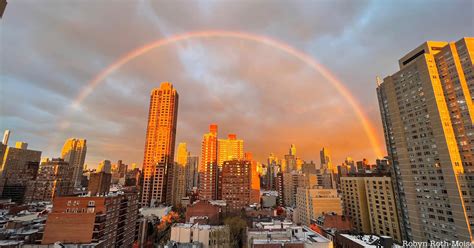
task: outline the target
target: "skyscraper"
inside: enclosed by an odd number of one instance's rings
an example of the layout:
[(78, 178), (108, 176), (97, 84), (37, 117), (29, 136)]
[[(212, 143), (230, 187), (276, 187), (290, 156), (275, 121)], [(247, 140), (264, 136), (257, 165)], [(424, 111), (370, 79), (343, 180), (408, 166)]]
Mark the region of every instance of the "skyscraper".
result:
[(174, 153), (176, 130), (178, 107), (178, 94), (171, 83), (167, 82), (162, 82), (160, 88), (156, 88), (151, 91), (147, 130), (144, 153), (143, 169), (144, 179), (141, 202), (142, 206), (154, 206), (166, 201), (171, 202), (171, 186), (168, 191), (166, 185), (171, 185), (173, 177), (172, 172), (172, 167), (174, 163)]
[(68, 162), (70, 166), (74, 168), (73, 178), (75, 187), (80, 187), (84, 166), (85, 159), (87, 150), (86, 139), (69, 138), (65, 143), (62, 149), (61, 154), (61, 158)]
[(296, 155), (296, 147), (293, 143), (292, 145), (291, 143), (289, 151), (289, 155), (297, 156)]
[(329, 170), (333, 172), (337, 172), (337, 170), (333, 164), (332, 161), (330, 153), (330, 151), (326, 148), (324, 146), (320, 152), (321, 168), (324, 168)]
[(187, 159), (186, 172), (186, 189), (188, 193), (192, 191), (193, 191), (193, 189), (198, 187), (199, 173), (199, 157), (197, 156), (193, 156), (189, 155)]
[(111, 174), (112, 172), (111, 167), (112, 169), (112, 166), (110, 160), (102, 160), (99, 164), (97, 170), (99, 172), (103, 172)]
[(453, 240), (474, 241), (470, 223), (474, 223), (473, 175), (474, 133), (473, 129), (474, 115), (473, 99), (474, 89), (474, 38), (465, 38), (453, 43), (427, 41), (399, 60), (400, 70), (394, 74), (378, 81), (377, 91), (387, 149), (392, 165), (396, 196), (400, 205), (402, 235), (403, 239), (419, 241), (436, 240)]
[(237, 139), (237, 136), (234, 134), (229, 134), (227, 139), (219, 139), (218, 142), (218, 164), (221, 169), (222, 166), (224, 161), (236, 160), (240, 160), (244, 159), (244, 152), (243, 143), (244, 143), (242, 139)]
[(252, 153), (248, 152), (246, 152), (244, 157), (246, 161), (249, 161), (251, 166), (250, 169), (251, 180), (250, 181), (250, 203), (253, 204), (253, 203), (258, 204), (260, 203), (260, 176), (258, 170), (258, 162), (253, 159), (253, 157)]
[(172, 200), (172, 204), (176, 206), (180, 203), (182, 198), (186, 195), (186, 169), (189, 152), (188, 152), (186, 143), (179, 143), (177, 151), (177, 161), (174, 165), (173, 174), (174, 178), (173, 179)]
[(199, 198), (202, 200), (212, 200), (217, 199), (218, 195), (217, 189), (218, 183), (218, 174), (217, 155), (218, 151), (217, 144), (218, 144), (217, 135), (218, 128), (216, 124), (211, 124), (209, 133), (204, 134), (202, 142), (201, 151), (201, 159), (199, 169)]

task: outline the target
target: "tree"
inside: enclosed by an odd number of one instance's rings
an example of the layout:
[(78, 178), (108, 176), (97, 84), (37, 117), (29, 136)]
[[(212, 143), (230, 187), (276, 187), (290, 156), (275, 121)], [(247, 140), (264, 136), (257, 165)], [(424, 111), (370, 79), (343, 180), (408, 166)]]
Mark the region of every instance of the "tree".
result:
[(245, 234), (247, 226), (247, 224), (245, 220), (238, 216), (234, 216), (232, 217), (228, 217), (224, 220), (224, 224), (228, 226), (230, 230), (230, 235), (231, 247), (236, 248), (244, 247), (243, 245), (245, 242), (244, 237), (245, 239)]

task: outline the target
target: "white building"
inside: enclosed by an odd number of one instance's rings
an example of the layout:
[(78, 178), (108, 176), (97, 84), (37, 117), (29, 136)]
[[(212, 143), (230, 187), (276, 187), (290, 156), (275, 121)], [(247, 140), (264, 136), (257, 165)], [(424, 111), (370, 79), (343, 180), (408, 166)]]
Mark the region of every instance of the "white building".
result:
[(191, 244), (196, 242), (201, 243), (203, 248), (225, 248), (230, 247), (230, 234), (229, 227), (225, 226), (219, 226), (203, 225), (186, 223), (186, 224), (181, 223), (177, 223), (172, 226), (171, 230), (171, 234), (170, 241), (176, 242), (180, 244)]

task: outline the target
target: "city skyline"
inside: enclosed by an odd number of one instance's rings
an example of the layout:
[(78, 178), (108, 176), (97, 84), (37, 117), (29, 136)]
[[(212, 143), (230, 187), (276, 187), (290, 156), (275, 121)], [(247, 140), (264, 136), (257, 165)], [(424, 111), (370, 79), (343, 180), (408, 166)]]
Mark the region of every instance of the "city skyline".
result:
[(251, 248), (474, 247), (474, 34), (474, 0), (270, 0), (248, 1), (171, 0), (114, 1), (98, 0), (60, 1), (0, 0), (0, 130), (4, 131), (0, 149), (0, 246), (31, 248), (63, 247), (170, 248)]
[[(70, 105), (95, 75), (126, 53), (151, 42), (180, 34), (208, 30), (223, 30), (248, 33), (269, 37), (289, 45), (314, 58), (338, 78), (360, 104), (375, 130), (380, 149), (384, 151), (383, 136), (375, 91), (375, 75), (386, 76), (397, 68), (393, 61), (427, 39), (453, 41), (459, 37), (469, 36), (470, 25), (455, 25), (471, 21), (469, 11), (473, 5), (467, 1), (459, 1), (454, 4), (440, 1), (427, 11), (419, 7), (427, 2), (418, 2), (410, 7), (412, 12), (403, 12), (403, 3), (348, 2), (327, 3), (327, 9), (345, 11), (343, 21), (327, 15), (328, 10), (305, 14), (303, 4), (297, 4), (286, 13), (287, 6), (283, 3), (271, 5), (280, 18), (269, 17), (259, 10), (249, 11), (245, 7), (234, 4), (234, 12), (228, 11), (229, 17), (245, 13), (254, 26), (243, 25), (224, 17), (212, 14), (214, 10), (222, 10), (229, 5), (204, 3), (198, 6), (164, 4), (160, 11), (152, 3), (126, 3), (125, 7), (107, 6), (107, 13), (95, 12), (89, 8), (105, 9), (100, 3), (58, 6), (63, 7), (62, 13), (53, 15), (48, 11), (49, 2), (33, 9), (22, 1), (9, 3), (2, 20), (2, 33), (2, 44), (8, 47), (2, 55), (2, 88), (1, 129), (13, 130), (12, 141), (27, 141), (33, 149), (43, 150), (43, 156), (58, 157), (62, 143), (68, 138), (74, 137), (88, 139), (88, 152), (86, 163), (90, 169), (105, 159), (141, 164), (148, 92), (162, 81), (171, 81), (182, 95), (176, 142), (186, 142), (192, 154), (199, 154), (201, 137), (209, 123), (218, 123), (222, 134), (236, 133), (246, 141), (246, 148), (253, 153), (258, 161), (264, 161), (271, 151), (280, 157), (286, 154), (289, 144), (295, 144), (302, 159), (318, 161), (320, 148), (327, 147), (332, 151), (332, 159), (338, 165), (347, 156), (374, 161), (376, 157), (362, 126), (347, 102), (322, 75), (297, 58), (279, 50), (253, 41), (230, 38), (208, 38), (190, 39), (156, 49), (131, 61), (105, 78), (103, 83), (74, 108)], [(99, 14), (112, 17), (129, 16), (133, 21), (124, 25), (133, 32), (134, 39), (123, 38), (118, 28), (100, 24)], [(180, 13), (197, 12), (192, 23), (164, 13), (167, 8), (173, 8)], [(441, 21), (429, 13), (439, 8), (458, 14)], [(403, 40), (395, 39), (406, 25), (395, 20), (414, 23)], [(55, 21), (65, 23), (56, 31), (51, 31), (48, 24)], [(305, 23), (300, 32), (291, 29), (291, 23)], [(51, 123), (52, 119), (56, 123), (70, 122), (69, 127), (63, 129)], [(28, 30), (22, 32), (18, 27), (25, 22), (30, 22)], [(76, 8), (90, 17), (85, 24)], [(428, 24), (438, 27), (434, 29), (419, 28)], [(381, 28), (389, 24), (392, 29), (381, 32)], [(72, 40), (67, 45), (55, 40)], [(238, 120), (231, 118), (231, 113), (238, 113)], [(30, 122), (38, 123), (34, 127), (25, 124)], [(264, 66), (266, 70), (249, 70)], [(261, 7), (269, 6), (267, 2), (261, 2)], [(36, 47), (35, 54), (27, 53)], [(390, 8), (390, 15), (382, 10)], [(278, 29), (274, 29), (280, 24), (287, 24)], [(41, 36), (46, 30), (50, 36)]]

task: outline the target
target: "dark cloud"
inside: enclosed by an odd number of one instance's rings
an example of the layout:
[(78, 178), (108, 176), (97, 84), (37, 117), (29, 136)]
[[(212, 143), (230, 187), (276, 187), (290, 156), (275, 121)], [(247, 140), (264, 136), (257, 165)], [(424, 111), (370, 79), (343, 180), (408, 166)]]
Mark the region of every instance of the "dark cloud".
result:
[[(340, 162), (345, 156), (375, 158), (369, 142), (359, 122), (344, 98), (318, 73), (313, 71), (298, 59), (258, 43), (226, 38), (188, 40), (156, 49), (132, 61), (107, 77), (78, 108), (71, 108), (71, 102), (92, 78), (109, 64), (130, 50), (158, 39), (182, 32), (215, 29), (251, 32), (276, 38), (306, 52), (320, 61), (346, 84), (353, 93), (377, 128), (382, 141), (374, 79), (377, 74), (383, 76), (395, 72), (398, 58), (425, 40), (455, 40), (473, 34), (472, 1), (327, 1), (113, 1), (10, 1), (1, 23), (1, 42), (0, 129), (8, 128), (14, 131), (14, 139), (28, 141), (32, 148), (43, 150), (46, 156), (58, 156), (62, 143), (69, 137), (85, 137), (89, 141), (88, 164), (94, 166), (102, 159), (107, 159), (141, 163), (150, 89), (159, 86), (159, 81), (171, 81), (179, 91), (180, 97), (178, 132), (177, 142), (188, 142), (193, 153), (198, 154), (201, 135), (207, 131), (209, 123), (219, 123), (221, 138), (232, 132), (244, 139), (246, 150), (251, 151), (262, 161), (271, 151), (283, 156), (290, 143), (296, 143), (301, 158), (309, 160), (318, 158), (318, 150), (324, 145), (332, 150), (336, 161)], [(58, 128), (65, 120), (71, 124), (64, 131)]]

